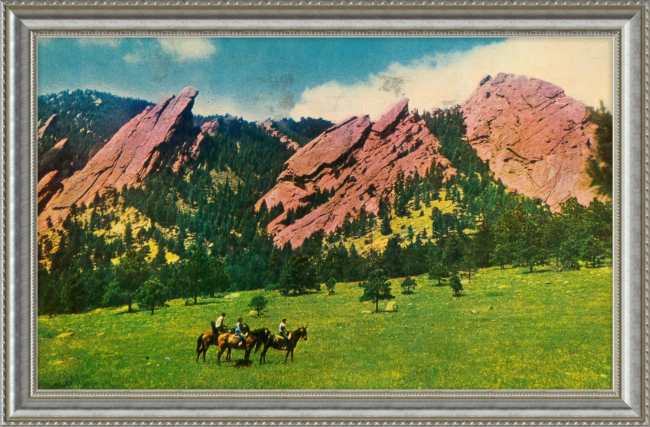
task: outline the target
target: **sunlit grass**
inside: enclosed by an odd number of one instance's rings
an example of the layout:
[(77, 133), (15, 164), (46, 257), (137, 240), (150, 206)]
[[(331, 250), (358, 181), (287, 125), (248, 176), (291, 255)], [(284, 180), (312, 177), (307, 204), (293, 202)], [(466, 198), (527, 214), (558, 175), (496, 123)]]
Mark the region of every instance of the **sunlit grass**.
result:
[(421, 203), (421, 210), (414, 210), (413, 206), (413, 202), (410, 202), (408, 212), (409, 210), (410, 216), (399, 217), (394, 215), (391, 218), (391, 224), (392, 234), (386, 236), (380, 233), (380, 227), (381, 219), (377, 218), (377, 223), (373, 230), (362, 237), (343, 239), (344, 245), (349, 249), (353, 243), (360, 254), (366, 254), (372, 249), (382, 253), (385, 248), (389, 239), (398, 234), (403, 242), (407, 242), (408, 228), (411, 225), (414, 235), (417, 235), (426, 229), (427, 236), (431, 236), (432, 228), (431, 213), (434, 208), (438, 208), (444, 213), (452, 213), (454, 210), (454, 205), (452, 201), (446, 200), (446, 191), (440, 191), (440, 200), (432, 201), (428, 207)]
[[(362, 290), (353, 283), (337, 284), (334, 296), (323, 292), (295, 297), (281, 297), (277, 292), (257, 291), (240, 293), (238, 298), (200, 299), (198, 306), (186, 305), (184, 300), (169, 301), (169, 307), (157, 310), (153, 316), (144, 311), (125, 315), (126, 308), (96, 310), (86, 314), (38, 318), (39, 388), (121, 389), (426, 389), (608, 389), (612, 387), (612, 269), (607, 267), (568, 272), (542, 271), (527, 275), (523, 270), (493, 268), (479, 271), (465, 287), (464, 296), (455, 299), (449, 286), (438, 287), (424, 276), (416, 277), (418, 285), (413, 295), (403, 295), (399, 286), (401, 279), (392, 280), (398, 312), (362, 314), (375, 308), (372, 302), (359, 303)], [(216, 366), (216, 351), (211, 347), (207, 354), (207, 363), (195, 363), (196, 340), (222, 310), (228, 313), (227, 322), (231, 326), (239, 315), (254, 328), (265, 326), (275, 329), (283, 315), (289, 319), (289, 329), (307, 325), (310, 339), (297, 345), (294, 364), (283, 365), (284, 354), (270, 350), (267, 359), (271, 364), (260, 366), (256, 355), (252, 355), (253, 368), (235, 370), (230, 362)], [(261, 317), (250, 315), (249, 300), (258, 293), (264, 293), (270, 304)], [(243, 352), (235, 352), (233, 360), (243, 358)], [(58, 338), (60, 334), (69, 332), (74, 335)]]

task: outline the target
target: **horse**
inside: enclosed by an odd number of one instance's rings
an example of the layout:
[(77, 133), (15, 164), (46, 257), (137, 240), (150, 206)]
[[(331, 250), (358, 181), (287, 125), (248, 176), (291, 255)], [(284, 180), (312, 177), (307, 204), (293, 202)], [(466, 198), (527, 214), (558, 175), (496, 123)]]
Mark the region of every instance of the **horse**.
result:
[(205, 363), (205, 356), (207, 351), (211, 345), (217, 345), (217, 337), (221, 334), (229, 333), (232, 331), (228, 330), (225, 332), (220, 332), (217, 330), (215, 322), (211, 322), (211, 331), (202, 334), (198, 337), (197, 344), (196, 353), (197, 351), (196, 363), (199, 359), (199, 357), (203, 352), (203, 360)]
[(293, 354), (299, 340), (302, 339), (307, 340), (307, 330), (304, 326), (290, 333), (288, 345), (284, 346), (284, 338), (277, 336), (270, 336), (265, 345), (260, 358), (260, 364), (265, 363), (266, 361), (266, 354), (269, 348), (272, 348), (279, 351), (286, 351), (285, 359), (284, 363), (286, 363), (290, 354), (291, 356), (291, 361), (293, 364)]
[[(239, 339), (233, 334), (221, 334), (218, 336), (217, 343), (219, 350), (217, 357), (217, 363), (220, 364), (220, 358), (224, 351), (227, 349), (226, 361), (230, 361), (231, 350), (245, 350), (245, 355), (244, 360), (248, 361), (252, 349), (255, 348), (256, 353), (261, 345), (268, 341), (270, 334), (269, 328), (261, 328), (249, 332), (244, 341), (244, 345), (239, 345)], [(244, 328), (243, 333), (249, 331), (248, 326), (244, 324)]]

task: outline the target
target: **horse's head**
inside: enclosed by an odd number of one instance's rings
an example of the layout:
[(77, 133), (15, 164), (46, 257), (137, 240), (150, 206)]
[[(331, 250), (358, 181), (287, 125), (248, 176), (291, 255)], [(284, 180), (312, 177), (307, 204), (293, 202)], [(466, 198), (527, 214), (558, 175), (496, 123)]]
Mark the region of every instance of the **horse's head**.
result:
[(243, 325), (242, 323), (242, 331), (243, 333), (247, 333), (250, 332), (249, 326), (248, 325), (244, 323)]
[(308, 338), (307, 334), (307, 330), (306, 327), (302, 326), (304, 327), (299, 328), (299, 330), (301, 334), (301, 338), (305, 340), (305, 342)]

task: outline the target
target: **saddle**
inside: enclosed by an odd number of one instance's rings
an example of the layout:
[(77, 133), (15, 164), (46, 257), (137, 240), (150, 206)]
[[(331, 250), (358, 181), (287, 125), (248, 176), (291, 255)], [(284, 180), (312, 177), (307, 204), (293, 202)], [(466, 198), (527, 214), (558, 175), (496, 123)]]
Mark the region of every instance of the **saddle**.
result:
[[(234, 334), (230, 334), (230, 335), (227, 339), (228, 344), (229, 344), (234, 347), (243, 347), (245, 344), (245, 340), (243, 341), (239, 341), (239, 340)], [(240, 346), (240, 343), (244, 343), (242, 344)]]
[[(285, 342), (285, 338), (282, 336), (278, 334), (276, 334), (275, 336), (276, 342), (277, 340), (281, 344), (284, 349), (288, 343), (289, 342)], [(289, 333), (288, 336), (290, 340), (292, 336), (292, 333)]]

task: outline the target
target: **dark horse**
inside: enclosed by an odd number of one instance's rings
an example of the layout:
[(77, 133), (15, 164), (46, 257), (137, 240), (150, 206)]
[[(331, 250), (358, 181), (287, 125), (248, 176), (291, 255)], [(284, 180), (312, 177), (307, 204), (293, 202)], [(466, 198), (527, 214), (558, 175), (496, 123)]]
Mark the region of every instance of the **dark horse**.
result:
[[(226, 361), (230, 361), (231, 350), (245, 350), (245, 355), (244, 360), (248, 361), (251, 350), (255, 348), (256, 353), (260, 346), (268, 341), (270, 336), (270, 332), (268, 328), (261, 328), (249, 332), (241, 346), (239, 340), (234, 334), (227, 333), (218, 335), (217, 344), (219, 348), (217, 359), (217, 363), (220, 364), (220, 358), (224, 351), (227, 349)], [(249, 330), (247, 325), (242, 325), (245, 327), (243, 332), (245, 333)]]
[(299, 340), (302, 339), (307, 340), (307, 328), (302, 327), (290, 333), (289, 341), (285, 346), (285, 341), (283, 337), (277, 335), (275, 336), (270, 336), (265, 345), (260, 357), (260, 364), (267, 362), (266, 361), (266, 354), (269, 348), (272, 348), (279, 351), (286, 351), (285, 359), (284, 363), (286, 363), (290, 354), (291, 356), (291, 361), (293, 364), (293, 356), (294, 350)]
[[(230, 329), (224, 332), (219, 332), (216, 327), (215, 322), (211, 322), (211, 331), (201, 334), (198, 338), (196, 351), (197, 353), (196, 362), (198, 362), (199, 356), (203, 353), (203, 360), (205, 363), (205, 355), (207, 351), (211, 345), (217, 345), (217, 339), (220, 334), (231, 333)], [(245, 332), (247, 331), (247, 327), (248, 326), (244, 325), (246, 328)]]

